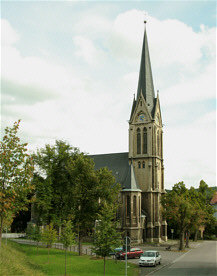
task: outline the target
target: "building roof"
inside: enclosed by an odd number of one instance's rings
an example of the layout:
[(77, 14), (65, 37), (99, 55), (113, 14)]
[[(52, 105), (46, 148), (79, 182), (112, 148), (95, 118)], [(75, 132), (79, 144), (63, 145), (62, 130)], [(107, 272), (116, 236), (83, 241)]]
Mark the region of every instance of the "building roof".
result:
[(141, 191), (139, 187), (137, 182), (132, 164), (129, 164), (128, 153), (129, 152), (125, 152), (123, 153), (102, 154), (96, 155), (92, 155), (88, 156), (93, 159), (95, 163), (95, 169), (97, 170), (101, 168), (106, 167), (110, 170), (112, 171), (112, 173), (116, 180), (116, 183), (120, 183), (122, 188), (126, 191)]
[(217, 191), (211, 200), (210, 203), (210, 204), (214, 204), (212, 205), (217, 204)]

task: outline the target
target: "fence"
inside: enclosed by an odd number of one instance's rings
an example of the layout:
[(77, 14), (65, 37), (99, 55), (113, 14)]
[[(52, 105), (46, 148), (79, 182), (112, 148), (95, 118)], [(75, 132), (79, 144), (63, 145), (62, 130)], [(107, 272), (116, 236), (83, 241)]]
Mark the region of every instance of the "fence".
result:
[(15, 238), (21, 238), (26, 236), (26, 233), (3, 233), (2, 236), (2, 238), (6, 238), (10, 239)]

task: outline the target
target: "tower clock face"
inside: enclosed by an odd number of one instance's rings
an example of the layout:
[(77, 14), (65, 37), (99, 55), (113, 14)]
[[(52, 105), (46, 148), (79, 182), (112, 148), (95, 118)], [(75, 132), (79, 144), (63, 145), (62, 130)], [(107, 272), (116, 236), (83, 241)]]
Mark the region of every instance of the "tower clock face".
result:
[(145, 122), (145, 115), (144, 114), (140, 114), (139, 117), (139, 121), (141, 122)]

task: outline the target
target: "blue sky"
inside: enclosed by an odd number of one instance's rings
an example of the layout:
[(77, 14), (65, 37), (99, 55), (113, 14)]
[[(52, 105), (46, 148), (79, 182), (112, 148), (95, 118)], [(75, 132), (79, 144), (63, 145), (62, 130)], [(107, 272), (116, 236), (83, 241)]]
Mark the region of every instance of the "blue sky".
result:
[(62, 139), (90, 154), (128, 151), (128, 123), (133, 97), (137, 89), (144, 26), (143, 22), (146, 13), (148, 38), (153, 74), (155, 91), (159, 90), (164, 129), (165, 186), (169, 189), (177, 182), (184, 181), (187, 186), (198, 186), (201, 178), (211, 186), (216, 185), (216, 40), (216, 1), (210, 1), (45, 1), (1, 1), (1, 29), (2, 33), (1, 50), (2, 55), (1, 78), (2, 85), (1, 100), (1, 130), (21, 118), (20, 136), (29, 143), (29, 148), (34, 151), (48, 143), (53, 144), (56, 139)]

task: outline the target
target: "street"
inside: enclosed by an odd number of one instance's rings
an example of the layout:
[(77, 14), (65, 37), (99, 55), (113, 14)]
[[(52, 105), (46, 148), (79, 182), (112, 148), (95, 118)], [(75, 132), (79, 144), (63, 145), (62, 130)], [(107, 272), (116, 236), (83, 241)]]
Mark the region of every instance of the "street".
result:
[[(191, 243), (190, 249), (186, 252), (168, 251), (164, 251), (161, 248), (155, 249), (160, 251), (162, 258), (162, 264), (155, 267), (142, 267), (140, 270), (140, 276), (146, 275), (177, 276), (187, 276), (192, 275), (199, 276), (197, 275), (205, 276), (203, 275), (217, 276), (217, 241), (204, 241), (200, 243)], [(133, 262), (138, 264), (138, 260), (134, 260)]]

